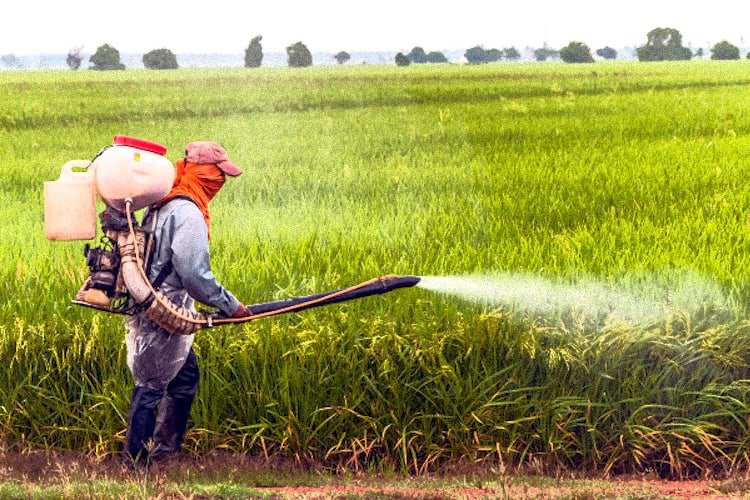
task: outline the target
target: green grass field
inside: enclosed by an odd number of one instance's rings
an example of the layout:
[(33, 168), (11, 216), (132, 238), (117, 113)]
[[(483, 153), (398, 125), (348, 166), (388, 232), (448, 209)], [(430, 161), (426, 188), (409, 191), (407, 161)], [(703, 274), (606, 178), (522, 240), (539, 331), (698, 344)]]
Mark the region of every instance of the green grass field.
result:
[(106, 456), (120, 449), (131, 382), (125, 364), (122, 319), (69, 305), (87, 272), (80, 242), (49, 242), (44, 239), (42, 182), (55, 179), (66, 160), (91, 158), (120, 133), (164, 143), (174, 161), (187, 142), (203, 139), (219, 141), (247, 173), (230, 182), (214, 202), (211, 247), (215, 274), (247, 304), (336, 288), (387, 273), (426, 275), (494, 275), (507, 272), (572, 286), (591, 281), (630, 290), (653, 286), (670, 297), (683, 275), (720, 291), (721, 301), (697, 296), (693, 310), (673, 310), (649, 324), (606, 324), (569, 314), (544, 318), (505, 306), (480, 305), (420, 289), (199, 333), (196, 346), (203, 376), (186, 445), (197, 454), (220, 447), (236, 452), (282, 456), (333, 467), (424, 472), (458, 460), (542, 468), (629, 472), (653, 471), (663, 476), (722, 474), (747, 469), (749, 457), (750, 325), (745, 320), (750, 289), (750, 164), (750, 63), (701, 61), (688, 63), (502, 64), (474, 67), (352, 67), (100, 72), (0, 72), (0, 88), (7, 97), (0, 113), (0, 167), (3, 173), (0, 234), (0, 400), (0, 438), (5, 447), (66, 449)]

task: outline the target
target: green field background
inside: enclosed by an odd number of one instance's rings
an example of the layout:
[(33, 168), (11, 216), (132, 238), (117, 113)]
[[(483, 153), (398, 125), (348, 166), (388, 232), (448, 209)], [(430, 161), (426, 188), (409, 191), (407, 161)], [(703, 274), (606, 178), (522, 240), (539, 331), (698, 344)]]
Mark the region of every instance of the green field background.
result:
[(280, 68), (102, 72), (0, 72), (0, 170), (0, 364), (0, 438), (5, 447), (70, 449), (105, 456), (121, 447), (130, 388), (125, 359), (122, 319), (69, 304), (87, 273), (81, 242), (48, 242), (44, 237), (42, 181), (55, 179), (66, 160), (90, 159), (119, 133), (163, 143), (174, 161), (188, 141), (219, 141), (246, 173), (230, 181), (213, 203), (211, 251), (215, 275), (244, 302), (251, 303), (337, 288), (387, 273), (426, 275), (488, 275), (510, 272), (570, 285), (585, 280), (631, 286), (689, 274), (720, 289), (727, 306), (678, 311), (648, 325), (598, 325), (573, 317), (541, 318), (504, 307), (489, 307), (418, 289), (197, 334), (196, 348), (203, 372), (186, 445), (197, 454), (220, 448), (354, 468), (380, 467), (422, 472), (456, 460), (622, 472), (653, 470), (665, 476), (724, 473), (747, 468), (749, 457), (750, 324), (745, 321), (750, 280), (750, 164), (750, 63), (704, 61), (687, 63), (501, 64), (481, 66)]

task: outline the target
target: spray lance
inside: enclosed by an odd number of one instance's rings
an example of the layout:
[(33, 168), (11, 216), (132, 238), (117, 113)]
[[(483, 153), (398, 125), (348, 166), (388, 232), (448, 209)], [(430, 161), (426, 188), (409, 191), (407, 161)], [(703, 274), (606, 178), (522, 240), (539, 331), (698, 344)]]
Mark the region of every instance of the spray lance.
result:
[(97, 192), (108, 207), (98, 216), (103, 234), (97, 247), (86, 244), (84, 252), (90, 273), (73, 300), (74, 304), (114, 313), (131, 314), (142, 312), (165, 329), (180, 334), (191, 334), (198, 330), (228, 324), (242, 323), (262, 318), (356, 299), (416, 285), (421, 279), (415, 276), (384, 275), (346, 288), (305, 296), (248, 305), (252, 315), (240, 318), (229, 318), (217, 312), (195, 312), (176, 305), (152, 284), (146, 273), (151, 244), (151, 229), (140, 227), (134, 217), (134, 212), (155, 203), (170, 191), (175, 177), (173, 165), (165, 156), (166, 148), (161, 145), (133, 137), (117, 135), (113, 144), (101, 150), (91, 162), (76, 160), (64, 164), (59, 180), (45, 182), (45, 234), (49, 240), (91, 240), (96, 234), (95, 200)]

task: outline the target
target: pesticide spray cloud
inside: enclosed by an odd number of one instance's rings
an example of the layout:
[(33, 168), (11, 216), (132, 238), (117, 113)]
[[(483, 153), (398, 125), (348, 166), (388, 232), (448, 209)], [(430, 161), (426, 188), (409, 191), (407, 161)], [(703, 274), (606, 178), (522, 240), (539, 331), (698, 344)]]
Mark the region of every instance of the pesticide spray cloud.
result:
[(488, 307), (502, 307), (517, 313), (544, 318), (567, 316), (574, 316), (584, 321), (638, 325), (657, 322), (677, 313), (695, 314), (710, 310), (714, 314), (728, 314), (730, 310), (729, 302), (718, 285), (691, 273), (673, 273), (667, 278), (656, 278), (640, 279), (628, 284), (611, 284), (587, 280), (571, 283), (555, 283), (540, 277), (518, 274), (503, 274), (460, 276), (422, 276), (418, 287), (447, 294)]

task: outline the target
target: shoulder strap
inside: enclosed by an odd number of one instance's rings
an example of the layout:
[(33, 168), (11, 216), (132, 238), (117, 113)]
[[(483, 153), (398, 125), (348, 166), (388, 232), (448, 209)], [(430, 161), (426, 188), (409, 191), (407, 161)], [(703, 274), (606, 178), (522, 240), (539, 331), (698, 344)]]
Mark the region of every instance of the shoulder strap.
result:
[(157, 222), (159, 211), (158, 207), (153, 206), (148, 208), (147, 215), (151, 215), (152, 219), (151, 226), (147, 234), (148, 240), (144, 253), (144, 269), (147, 273), (151, 264), (151, 260), (155, 237), (155, 230)]
[[(147, 261), (145, 265), (145, 269), (147, 272), (150, 267), (154, 241), (156, 237), (155, 230), (159, 214), (159, 206), (154, 206), (148, 209), (153, 210), (152, 217), (152, 221), (149, 236), (147, 248), (145, 255)], [(172, 272), (173, 268), (171, 261), (163, 267), (152, 282), (152, 286), (157, 290), (167, 277)]]
[(152, 282), (152, 286), (156, 289), (160, 287), (160, 286), (171, 272), (172, 272), (173, 268), (172, 262), (170, 260), (160, 271), (157, 275)]

